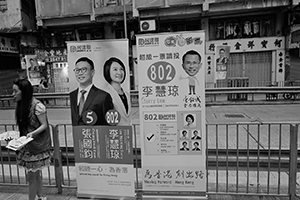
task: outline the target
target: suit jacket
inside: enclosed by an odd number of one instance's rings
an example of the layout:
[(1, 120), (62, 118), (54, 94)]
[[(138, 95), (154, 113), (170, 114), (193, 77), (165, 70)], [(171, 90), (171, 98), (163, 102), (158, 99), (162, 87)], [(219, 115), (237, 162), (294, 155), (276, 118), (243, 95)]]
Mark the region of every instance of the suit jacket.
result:
[(227, 64), (228, 62), (228, 58), (227, 57), (223, 57), (221, 58), (217, 58), (216, 62), (217, 60), (217, 64)]
[[(108, 125), (107, 121), (106, 123), (105, 115), (107, 111), (114, 108), (113, 105), (111, 96), (106, 92), (100, 89), (93, 85), (91, 88), (85, 101), (82, 113), (87, 110), (91, 110), (95, 112), (97, 116), (97, 120), (95, 124), (93, 125)], [(73, 126), (80, 125), (85, 125), (82, 119), (82, 116), (79, 116), (78, 105), (77, 106), (78, 99), (77, 101), (78, 93), (78, 87), (77, 89), (71, 92), (70, 95), (71, 112), (72, 118), (72, 124)]]
[(201, 151), (199, 147), (196, 147), (191, 150), (193, 151)]
[(189, 151), (189, 148), (185, 147), (183, 147), (179, 149), (181, 150), (179, 151)]
[(105, 87), (105, 91), (107, 91), (111, 96), (113, 100), (114, 109), (116, 109), (119, 113), (121, 118), (120, 121), (121, 122), (117, 125), (131, 125), (131, 102), (130, 95), (129, 93), (124, 91), (125, 94), (127, 99), (128, 107), (128, 112), (126, 112), (126, 109), (119, 95), (115, 89), (109, 84)]
[(193, 140), (200, 139), (202, 138), (199, 136), (193, 136), (191, 139)]

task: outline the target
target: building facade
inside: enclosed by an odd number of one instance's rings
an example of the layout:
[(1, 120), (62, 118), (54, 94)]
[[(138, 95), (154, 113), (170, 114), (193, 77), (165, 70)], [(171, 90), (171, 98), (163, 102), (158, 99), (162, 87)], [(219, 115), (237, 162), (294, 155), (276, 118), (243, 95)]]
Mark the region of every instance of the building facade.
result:
[[(287, 80), (296, 80), (298, 71), (296, 64), (299, 56), (295, 58), (296, 53), (299, 49), (297, 34), (299, 29), (297, 25), (299, 0), (159, 0), (53, 0), (49, 1), (43, 0), (35, 0), (36, 16), (34, 20), (27, 21), (34, 22), (36, 26), (25, 26), (19, 30), (32, 30), (33, 33), (20, 37), (21, 50), (20, 54), (25, 54), (27, 49), (34, 49), (34, 53), (48, 68), (53, 83), (56, 87), (55, 92), (65, 92), (67, 83), (66, 64), (66, 41), (93, 40), (103, 39), (128, 38), (130, 46), (130, 59), (131, 89), (137, 89), (138, 81), (136, 74), (138, 66), (136, 62), (135, 39), (135, 34), (205, 30), (206, 36), (205, 40), (206, 44), (206, 60), (204, 64), (206, 71), (206, 87), (225, 87), (238, 86), (229, 84), (229, 80), (245, 81), (242, 86), (250, 86), (254, 87), (276, 85), (281, 86), (285, 85)], [(217, 61), (221, 48), (228, 48), (228, 64), (222, 69), (224, 73), (220, 73)], [(11, 29), (17, 26), (12, 23), (6, 27)], [(20, 1), (26, 9), (25, 0)], [(60, 79), (65, 81), (59, 83)]]
[[(28, 38), (35, 38), (36, 31), (35, 10), (35, 4), (34, 0), (1, 0), (0, 3), (0, 61), (1, 59), (0, 68), (0, 95), (4, 95), (11, 94), (12, 90), (12, 84), (14, 79), (20, 76), (25, 75), (25, 70), (24, 66), (21, 61), (24, 47), (29, 45), (34, 46), (38, 42), (34, 42), (34, 45), (31, 45), (31, 42), (28, 42)], [(34, 39), (30, 41), (35, 41)]]
[[(286, 32), (289, 28), (289, 21), (290, 13), (294, 6), (298, 4), (296, 1), (292, 2), (288, 0), (247, 0), (233, 1), (229, 0), (191, 1), (152, 1), (152, 10), (147, 1), (136, 0), (136, 7), (135, 11), (141, 20), (154, 21), (159, 24), (156, 28), (158, 32), (169, 31), (185, 31), (198, 28), (206, 31), (206, 62), (204, 66), (206, 67), (206, 87), (254, 86), (252, 87), (276, 85), (284, 85), (287, 76), (285, 69), (288, 50), (286, 43)], [(217, 61), (220, 47), (228, 47), (230, 50), (230, 56), (224, 73), (219, 72)], [(199, 27), (194, 26), (190, 26), (195, 18)], [(232, 84), (232, 79), (237, 82)], [(163, 26), (167, 23), (167, 27)]]

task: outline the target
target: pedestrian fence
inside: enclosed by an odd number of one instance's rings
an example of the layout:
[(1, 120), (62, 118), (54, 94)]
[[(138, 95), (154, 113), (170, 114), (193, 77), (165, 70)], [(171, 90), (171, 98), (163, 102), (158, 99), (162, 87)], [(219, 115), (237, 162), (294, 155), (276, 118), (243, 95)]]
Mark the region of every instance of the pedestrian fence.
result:
[[(206, 166), (207, 170), (206, 175), (207, 180), (206, 189), (208, 195), (226, 195), (257, 196), (261, 197), (265, 196), (284, 197), (291, 199), (295, 199), (300, 193), (300, 188), (298, 182), (300, 162), (298, 162), (299, 127), (299, 123), (283, 122), (269, 123), (254, 122), (249, 123), (230, 123), (218, 124), (210, 123), (206, 125), (206, 141), (202, 141), (206, 146)], [(55, 126), (50, 125), (51, 129), (52, 144), (53, 152), (52, 165), (43, 170), (43, 182), (45, 187), (56, 187), (59, 193), (63, 193), (63, 188), (77, 188), (72, 131), (72, 124), (59, 124)], [(0, 185), (27, 185), (25, 170), (16, 166), (16, 157), (14, 152), (5, 148), (6, 142), (2, 141), (0, 151)], [(141, 163), (139, 124), (133, 124), (133, 146), (135, 174), (135, 188), (137, 193), (142, 192)], [(0, 132), (11, 130), (15, 130), (17, 126), (10, 124), (0, 124)]]
[[(242, 101), (243, 104), (258, 101), (265, 101), (269, 102), (270, 100), (274, 101), (289, 100), (289, 104), (293, 100), (299, 100), (300, 95), (300, 86), (296, 85), (292, 86), (278, 87), (246, 87), (244, 83), (237, 84), (232, 81), (231, 85), (239, 85), (239, 87), (208, 88), (205, 89), (206, 106), (211, 105), (215, 105), (218, 103), (222, 103), (225, 101), (231, 101), (231, 104), (235, 104), (237, 100), (238, 101)], [(47, 107), (69, 107), (70, 105), (69, 92), (62, 92), (60, 93), (56, 92), (54, 93), (34, 93), (34, 97), (38, 99), (46, 99), (50, 102), (47, 105)], [(0, 107), (4, 108), (8, 108), (15, 107), (14, 97), (12, 94), (8, 95), (2, 95), (0, 90)], [(130, 91), (130, 99), (132, 107), (139, 107), (139, 97), (138, 90), (133, 90), (135, 91)]]

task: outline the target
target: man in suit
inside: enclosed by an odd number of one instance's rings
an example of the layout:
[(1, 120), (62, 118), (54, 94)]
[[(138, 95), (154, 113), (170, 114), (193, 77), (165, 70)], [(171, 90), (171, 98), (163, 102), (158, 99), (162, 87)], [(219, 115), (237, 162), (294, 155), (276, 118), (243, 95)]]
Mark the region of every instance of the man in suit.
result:
[(181, 146), (180, 151), (189, 151), (189, 149), (187, 145), (187, 142), (185, 141), (183, 142), (182, 143), (182, 148)]
[(193, 151), (201, 151), (201, 149), (199, 147), (199, 143), (197, 142), (195, 142), (193, 143), (194, 147), (192, 150)]
[(201, 138), (198, 134), (198, 130), (194, 130), (193, 133), (193, 137), (190, 139), (195, 140), (201, 139)]
[[(222, 67), (227, 66), (229, 60), (228, 57), (226, 57), (225, 49), (221, 48), (219, 51), (219, 56), (221, 57), (217, 58), (216, 63), (217, 61), (217, 65), (222, 65)], [(225, 70), (227, 69), (221, 68), (221, 70)]]
[[(89, 119), (93, 118), (91, 125), (108, 125), (106, 120), (105, 115), (107, 111), (114, 108), (113, 105), (111, 96), (106, 92), (100, 89), (93, 85), (93, 77), (95, 73), (94, 65), (93, 61), (86, 57), (81, 57), (76, 61), (74, 71), (76, 79), (79, 83), (79, 87), (75, 90), (70, 93), (71, 112), (72, 118), (72, 126), (82, 125), (86, 125), (83, 119), (85, 117)], [(82, 116), (85, 114), (88, 113), (89, 116)], [(84, 112), (87, 111), (92, 111), (92, 115), (90, 112)]]
[(216, 78), (219, 79), (226, 79), (227, 72), (227, 68), (229, 60), (227, 56), (226, 58), (226, 52), (224, 48), (221, 48), (219, 51), (219, 58), (216, 59)]
[(188, 132), (185, 130), (182, 131), (181, 139), (188, 139)]

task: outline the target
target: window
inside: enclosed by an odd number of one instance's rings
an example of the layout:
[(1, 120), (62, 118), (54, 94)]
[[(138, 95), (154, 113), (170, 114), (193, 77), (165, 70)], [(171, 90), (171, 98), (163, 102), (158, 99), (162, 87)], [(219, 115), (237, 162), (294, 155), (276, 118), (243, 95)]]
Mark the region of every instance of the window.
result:
[(184, 31), (201, 30), (201, 21), (199, 18), (198, 20), (180, 21), (173, 23), (169, 21), (161, 22), (159, 22), (159, 32), (171, 32)]
[(262, 17), (250, 17), (236, 18), (218, 19), (214, 19), (209, 21), (210, 24), (209, 29), (209, 36), (210, 40), (217, 40), (241, 38), (258, 37), (262, 36), (260, 37), (275, 36), (275, 16), (269, 16), (265, 17), (261, 16)]
[(26, 0), (21, 0), (21, 8), (24, 13), (28, 15), (26, 16), (32, 17), (31, 12), (33, 11), (31, 11), (29, 2)]

